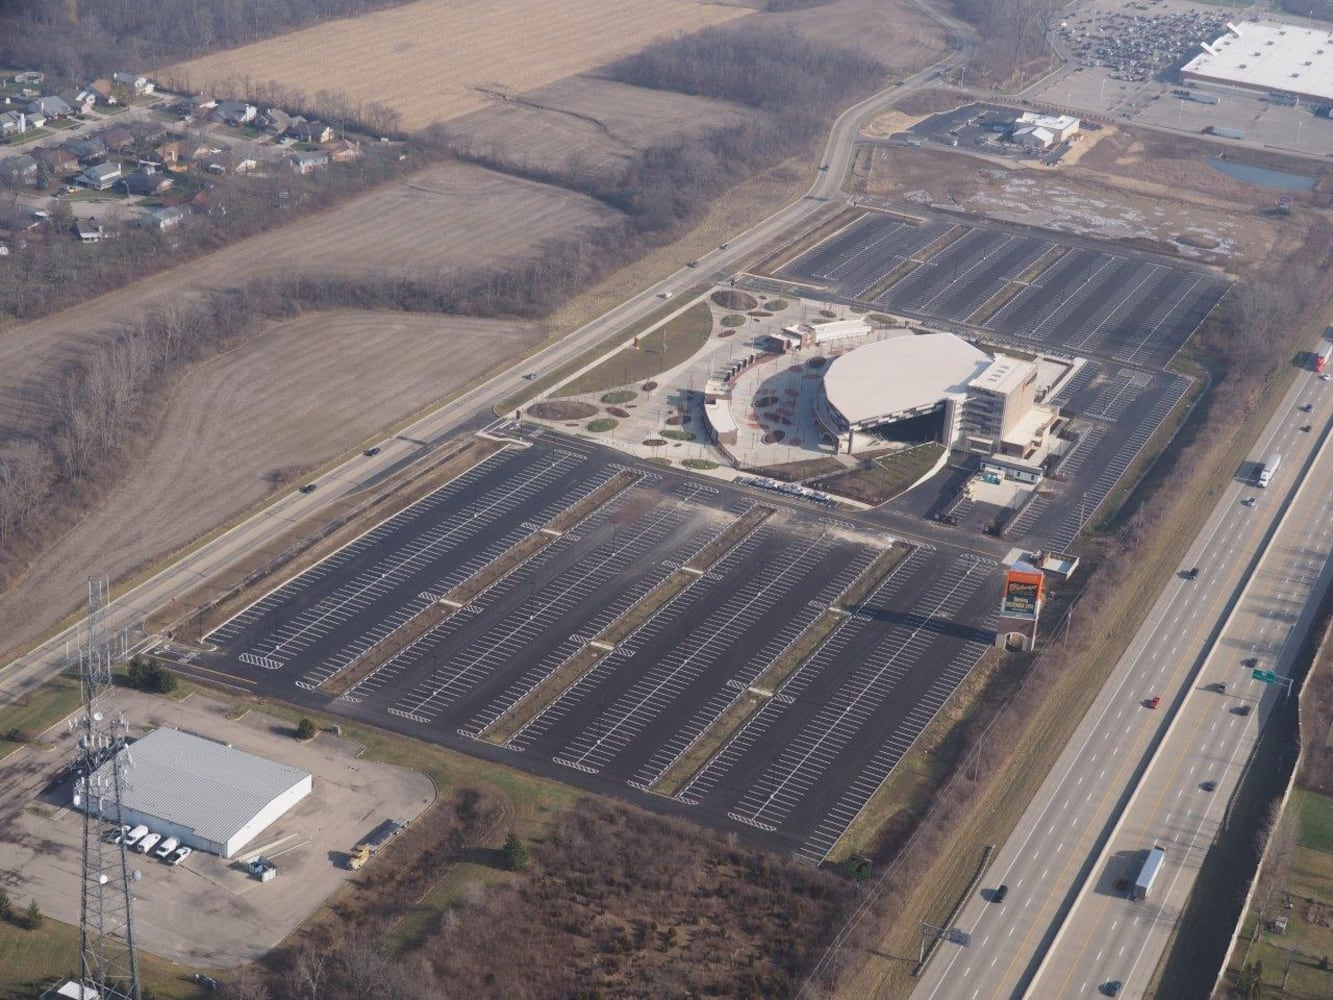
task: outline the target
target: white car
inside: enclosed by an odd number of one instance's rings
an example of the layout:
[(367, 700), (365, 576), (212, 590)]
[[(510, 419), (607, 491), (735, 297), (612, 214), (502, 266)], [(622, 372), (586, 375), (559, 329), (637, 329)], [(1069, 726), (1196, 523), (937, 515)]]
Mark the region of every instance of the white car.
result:
[(149, 834), (149, 829), (144, 825), (137, 825), (124, 836), (124, 843), (126, 847), (133, 847), (144, 837)]
[(160, 842), (162, 836), (156, 833), (149, 832), (139, 840), (135, 845), (135, 850), (142, 854), (148, 854), (149, 851)]
[(157, 857), (164, 860), (181, 845), (178, 838), (174, 837), (166, 837), (156, 848), (153, 853)]
[(129, 833), (131, 829), (128, 825), (120, 825), (109, 830), (105, 835), (105, 841), (110, 844), (117, 845), (121, 843)]
[(1333, 373), (1326, 372), (1320, 375), (1320, 381), (1328, 381), (1333, 378)]
[(166, 859), (168, 864), (172, 866), (176, 866), (180, 864), (192, 854), (192, 848), (188, 846), (180, 846)]

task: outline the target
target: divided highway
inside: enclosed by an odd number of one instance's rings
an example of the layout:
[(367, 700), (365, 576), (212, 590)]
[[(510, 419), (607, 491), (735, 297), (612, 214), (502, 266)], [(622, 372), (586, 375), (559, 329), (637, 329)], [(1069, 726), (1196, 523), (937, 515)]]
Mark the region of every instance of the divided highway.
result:
[[(1269, 489), (1239, 479), (1223, 490), (1181, 569), (1199, 567), (1197, 580), (1180, 574), (1168, 584), (1007, 843), (997, 853), (978, 896), (966, 904), (956, 926), (971, 933), (970, 947), (943, 944), (913, 995), (916, 1000), (970, 1000), (1110, 995), (1116, 982), (1123, 997), (1143, 996), (1262, 725), (1281, 689), (1252, 680), (1247, 660), (1284, 675), (1314, 613), (1311, 598), (1330, 582), (1333, 532), (1333, 453), (1321, 445), (1333, 411), (1333, 386), (1306, 372), (1300, 375), (1253, 450), (1257, 457), (1280, 451), (1283, 464)], [(1147, 851), (1160, 844), (1168, 856), (1148, 901), (1131, 903), (1117, 882), (1133, 883)], [(1076, 615), (1073, 627), (1096, 630), (1099, 623)], [(1001, 883), (1009, 887), (1003, 903), (988, 901)], [(1150, 761), (1152, 746), (1160, 738), (1163, 746)]]

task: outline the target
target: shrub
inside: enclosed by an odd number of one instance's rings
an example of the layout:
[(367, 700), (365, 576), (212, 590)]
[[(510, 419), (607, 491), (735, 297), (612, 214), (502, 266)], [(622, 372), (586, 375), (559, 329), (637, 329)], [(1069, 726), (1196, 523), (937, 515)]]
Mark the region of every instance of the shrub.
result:
[(312, 719), (305, 717), (300, 720), (296, 732), (297, 738), (304, 741), (312, 739), (316, 735), (317, 731), (316, 725)]
[(511, 831), (508, 835), (501, 852), (505, 868), (511, 871), (520, 871), (526, 867), (529, 859), (528, 851), (525, 846), (515, 833)]
[(131, 660), (127, 672), (127, 681), (130, 686), (140, 690), (161, 694), (167, 694), (177, 689), (178, 679), (157, 660), (146, 656), (136, 656)]

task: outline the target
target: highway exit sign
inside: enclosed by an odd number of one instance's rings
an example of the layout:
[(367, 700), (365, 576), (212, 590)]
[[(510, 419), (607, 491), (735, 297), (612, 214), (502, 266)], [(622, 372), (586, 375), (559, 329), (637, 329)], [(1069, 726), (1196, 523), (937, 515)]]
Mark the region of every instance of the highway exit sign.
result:
[(1253, 678), (1258, 681), (1268, 684), (1277, 683), (1278, 677), (1275, 672), (1266, 670), (1256, 669), (1253, 672)]

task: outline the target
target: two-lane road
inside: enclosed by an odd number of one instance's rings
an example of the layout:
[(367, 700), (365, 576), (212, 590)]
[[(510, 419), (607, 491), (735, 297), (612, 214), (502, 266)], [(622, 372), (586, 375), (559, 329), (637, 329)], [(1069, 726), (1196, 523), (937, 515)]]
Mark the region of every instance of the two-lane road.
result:
[[(661, 306), (661, 292), (680, 292), (698, 281), (698, 271), (684, 268), (506, 372), (497, 375), (437, 409), (383, 443), (377, 456), (356, 456), (320, 478), (314, 493), (293, 493), (283, 497), (229, 531), (185, 555), (149, 579), (114, 600), (103, 622), (109, 630), (138, 633), (146, 617), (155, 609), (221, 573), (254, 550), (283, 535), (293, 524), (317, 513), (332, 502), (363, 489), (390, 472), (423, 456), (429, 447), (459, 433), (481, 429), (494, 419), (494, 407), (521, 393), (526, 386), (522, 373), (554, 371)], [(830, 199), (839, 199), (856, 135), (862, 125), (889, 101), (927, 85), (940, 72), (969, 59), (973, 44), (950, 51), (943, 60), (845, 111), (834, 123), (821, 161), (829, 169), (817, 171), (808, 194), (729, 242), (727, 250), (712, 251), (702, 262), (710, 272), (730, 268), (820, 210)], [(70, 627), (0, 670), (0, 700), (13, 700), (56, 674), (66, 663), (66, 647), (78, 639), (78, 626)], [(934, 12), (923, 0), (917, 6), (961, 38), (967, 36), (968, 28), (955, 19)]]

